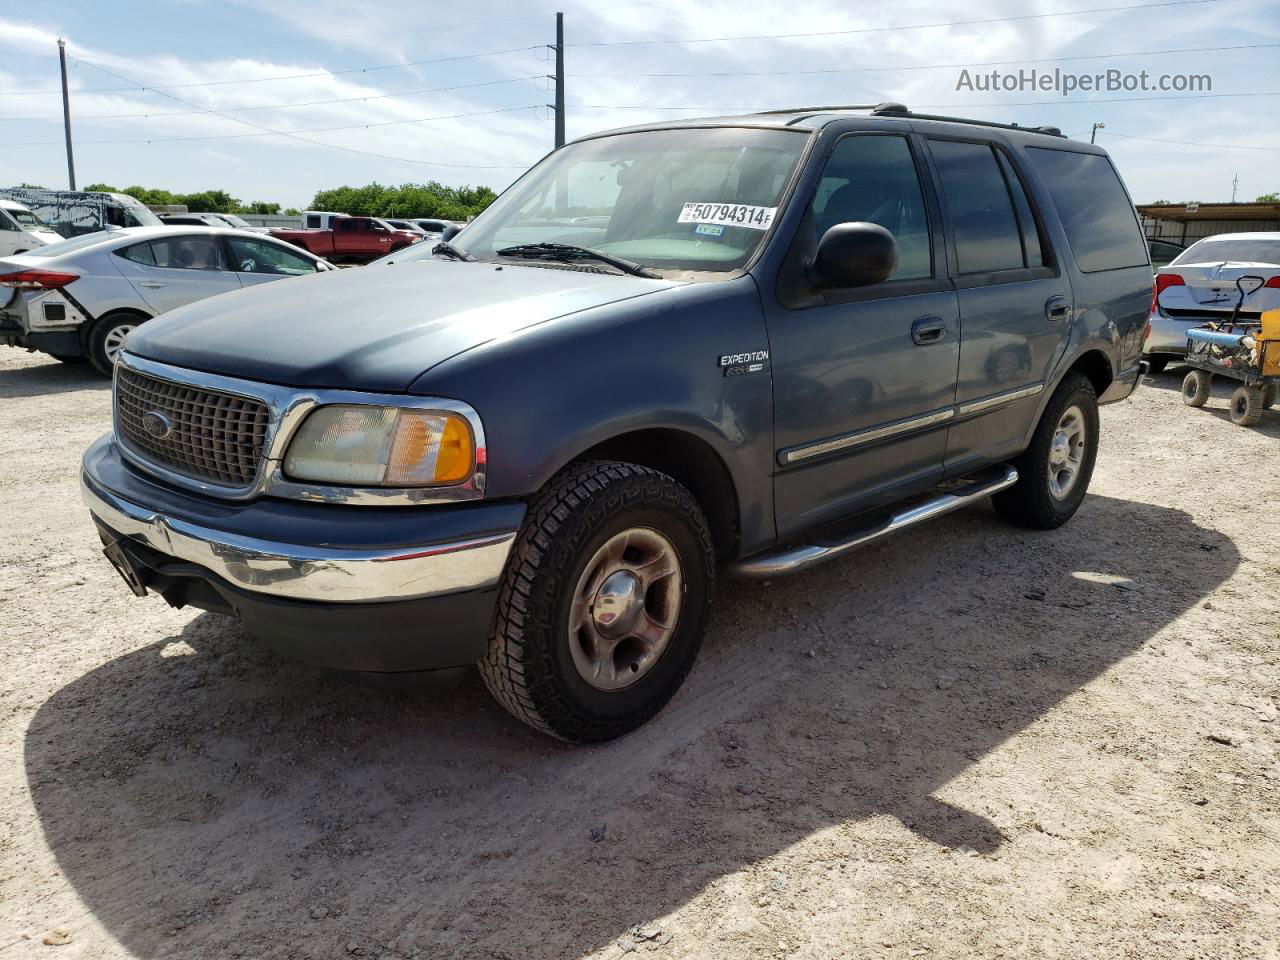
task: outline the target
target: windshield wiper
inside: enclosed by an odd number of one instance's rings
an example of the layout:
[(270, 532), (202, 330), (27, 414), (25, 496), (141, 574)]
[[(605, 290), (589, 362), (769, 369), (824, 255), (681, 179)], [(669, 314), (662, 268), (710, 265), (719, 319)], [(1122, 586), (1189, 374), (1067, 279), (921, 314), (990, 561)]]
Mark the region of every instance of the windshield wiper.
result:
[(432, 254), (443, 254), (452, 258), (463, 261), (470, 262), (476, 261), (476, 257), (454, 246), (447, 241), (441, 240), (432, 248)]
[(648, 278), (659, 278), (658, 274), (638, 263), (606, 253), (582, 246), (549, 242), (519, 244), (503, 248), (496, 251), (499, 256), (521, 257), (555, 259), (569, 261), (580, 258), (595, 259), (615, 267), (630, 275)]

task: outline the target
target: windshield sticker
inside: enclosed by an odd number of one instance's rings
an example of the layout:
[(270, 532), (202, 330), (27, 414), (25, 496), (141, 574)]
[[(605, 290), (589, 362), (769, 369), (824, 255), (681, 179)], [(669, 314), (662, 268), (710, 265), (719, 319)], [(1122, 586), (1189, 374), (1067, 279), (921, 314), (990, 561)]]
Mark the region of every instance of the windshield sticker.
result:
[(758, 230), (767, 230), (772, 224), (777, 208), (735, 204), (707, 203), (690, 202), (683, 205), (677, 223), (696, 223), (729, 225)]
[(720, 237), (724, 231), (723, 225), (716, 225), (705, 223), (698, 223), (693, 230), (694, 234), (699, 235), (713, 237)]

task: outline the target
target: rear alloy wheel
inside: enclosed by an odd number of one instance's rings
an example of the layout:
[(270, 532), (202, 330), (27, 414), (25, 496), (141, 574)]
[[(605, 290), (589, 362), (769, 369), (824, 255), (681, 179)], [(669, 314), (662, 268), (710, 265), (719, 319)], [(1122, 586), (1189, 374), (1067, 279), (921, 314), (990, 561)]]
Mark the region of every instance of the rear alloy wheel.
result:
[(1199, 370), (1192, 370), (1185, 377), (1182, 384), (1181, 393), (1184, 404), (1193, 407), (1203, 407), (1209, 398), (1211, 387), (1211, 376), (1206, 372)]
[(1256, 425), (1260, 421), (1263, 409), (1263, 392), (1260, 387), (1242, 385), (1235, 390), (1230, 400), (1230, 417), (1233, 423), (1240, 426), (1251, 427)]
[(133, 314), (119, 314), (101, 318), (94, 325), (89, 334), (88, 351), (90, 361), (98, 371), (104, 375), (109, 376), (113, 374), (115, 364), (124, 346), (128, 334), (143, 322), (143, 318)]
[(1075, 513), (1087, 492), (1096, 457), (1099, 435), (1099, 422), (1096, 392), (1089, 379), (1078, 373), (1069, 373), (1061, 382), (1046, 406), (1028, 448), (1013, 462), (1019, 473), (1017, 484), (993, 496), (993, 505), (1002, 517), (1017, 525), (1037, 529), (1053, 529), (1065, 523)]
[(493, 696), (513, 715), (545, 733), (574, 742), (596, 742), (618, 737), (641, 725), (661, 709), (679, 688), (696, 658), (714, 585), (714, 551), (704, 515), (688, 490), (666, 474), (634, 464), (598, 461), (575, 464), (558, 474), (531, 503), (499, 589), (497, 616), (488, 651), (478, 667)]

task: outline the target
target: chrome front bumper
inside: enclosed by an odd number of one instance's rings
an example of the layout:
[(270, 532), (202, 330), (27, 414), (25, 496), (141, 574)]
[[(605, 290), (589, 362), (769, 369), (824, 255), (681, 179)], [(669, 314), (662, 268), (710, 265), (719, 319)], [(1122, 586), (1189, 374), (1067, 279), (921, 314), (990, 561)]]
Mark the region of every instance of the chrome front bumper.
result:
[(85, 469), (81, 475), (81, 497), (96, 519), (114, 535), (138, 542), (162, 554), (197, 565), (238, 588), (278, 597), (326, 603), (370, 603), (424, 598), (490, 588), (499, 580), (516, 534), (516, 530), (418, 547), (357, 549), (272, 542), (219, 531), (130, 502), (105, 488)]

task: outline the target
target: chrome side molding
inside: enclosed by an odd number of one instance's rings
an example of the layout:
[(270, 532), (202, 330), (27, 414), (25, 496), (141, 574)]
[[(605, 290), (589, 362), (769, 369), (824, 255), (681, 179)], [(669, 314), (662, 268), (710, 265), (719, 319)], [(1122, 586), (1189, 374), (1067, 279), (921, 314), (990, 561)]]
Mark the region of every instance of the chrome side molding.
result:
[(730, 566), (729, 572), (739, 576), (759, 579), (794, 573), (831, 559), (882, 537), (964, 507), (1013, 485), (1018, 479), (1018, 472), (1013, 466), (1003, 465), (993, 474), (985, 474), (964, 487), (943, 493), (928, 500), (890, 515), (887, 519), (839, 539), (818, 539), (814, 542), (773, 549), (738, 561)]

